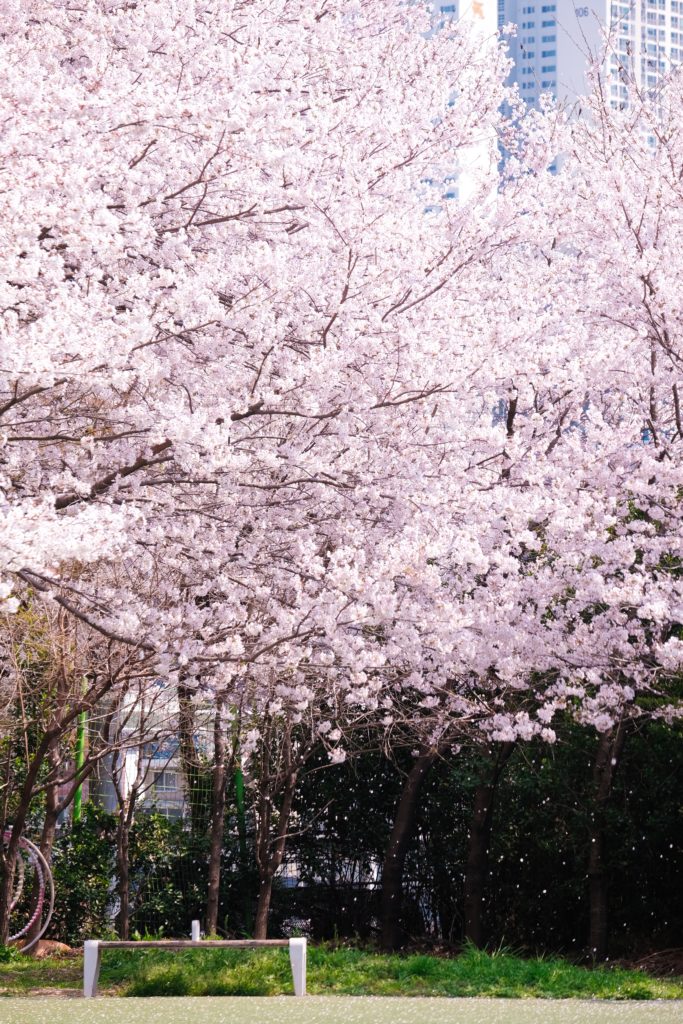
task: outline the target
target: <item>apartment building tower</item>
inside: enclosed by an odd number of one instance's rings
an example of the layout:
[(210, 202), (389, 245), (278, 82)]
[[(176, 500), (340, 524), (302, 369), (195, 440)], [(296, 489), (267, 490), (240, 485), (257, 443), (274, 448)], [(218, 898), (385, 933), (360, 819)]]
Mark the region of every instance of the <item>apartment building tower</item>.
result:
[(517, 83), (522, 97), (530, 105), (537, 102), (541, 93), (548, 92), (561, 101), (571, 102), (588, 91), (587, 69), (589, 62), (604, 58), (610, 101), (616, 107), (627, 101), (627, 81), (631, 80), (646, 91), (654, 91), (664, 74), (683, 59), (683, 0), (477, 0), (460, 0), (460, 3), (435, 3), (437, 14), (441, 19), (469, 16), (474, 7), (481, 9), (485, 24), (500, 27), (509, 24), (517, 25), (517, 32), (507, 40), (514, 64), (511, 79)]

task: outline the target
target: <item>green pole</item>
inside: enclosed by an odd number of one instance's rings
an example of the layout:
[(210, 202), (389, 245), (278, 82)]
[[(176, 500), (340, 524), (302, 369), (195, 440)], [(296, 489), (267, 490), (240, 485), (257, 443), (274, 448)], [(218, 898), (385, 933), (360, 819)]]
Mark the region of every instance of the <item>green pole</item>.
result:
[[(85, 759), (85, 742), (87, 719), (87, 711), (81, 711), (78, 716), (76, 738), (75, 761), (75, 766), (77, 775), (82, 770)], [(74, 795), (72, 821), (76, 822), (80, 821), (82, 812), (82, 784), (79, 783)]]

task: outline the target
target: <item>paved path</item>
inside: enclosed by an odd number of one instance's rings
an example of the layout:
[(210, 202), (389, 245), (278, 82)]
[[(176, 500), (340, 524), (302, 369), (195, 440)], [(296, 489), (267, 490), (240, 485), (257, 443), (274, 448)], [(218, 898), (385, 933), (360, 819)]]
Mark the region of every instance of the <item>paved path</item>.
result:
[(4, 1024), (681, 1024), (683, 1020), (683, 1001), (611, 1002), (601, 1001), (416, 998), (342, 997), (310, 996), (301, 1001), (292, 997), (100, 998), (92, 1000), (48, 998), (0, 998), (0, 1021)]

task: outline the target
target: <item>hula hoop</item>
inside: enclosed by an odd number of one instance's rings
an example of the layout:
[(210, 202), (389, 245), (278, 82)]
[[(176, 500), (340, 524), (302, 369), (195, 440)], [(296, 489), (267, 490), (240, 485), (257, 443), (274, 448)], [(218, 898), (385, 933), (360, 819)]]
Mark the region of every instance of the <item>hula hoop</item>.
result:
[[(21, 948), (25, 952), (37, 943), (47, 930), (54, 908), (55, 891), (52, 873), (45, 858), (37, 846), (26, 838), (21, 838), (18, 847), (18, 853), (15, 869), (17, 880), (14, 885), (10, 907), (13, 911), (18, 904), (25, 884), (26, 867), (25, 859), (33, 870), (38, 884), (38, 898), (33, 912), (28, 922), (18, 931), (8, 937), (8, 942), (15, 942), (30, 931), (37, 921), (41, 923), (39, 931), (31, 941)], [(3, 833), (3, 843), (9, 843), (12, 833), (7, 831)]]
[(10, 911), (13, 911), (16, 907), (21, 897), (23, 890), (25, 874), (25, 867), (23, 858), (18, 858), (16, 864), (15, 869), (19, 877), (14, 891), (13, 898), (10, 905)]

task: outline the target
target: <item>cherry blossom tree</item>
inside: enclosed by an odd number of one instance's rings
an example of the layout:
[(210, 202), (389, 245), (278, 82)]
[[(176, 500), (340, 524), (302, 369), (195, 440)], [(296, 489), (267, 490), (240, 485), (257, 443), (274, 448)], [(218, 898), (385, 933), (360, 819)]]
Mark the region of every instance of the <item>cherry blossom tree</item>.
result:
[[(619, 115), (597, 90), (582, 121), (549, 107), (525, 113), (504, 86), (505, 54), (459, 23), (432, 34), (427, 7), (374, 0), (231, 0), (69, 3), (3, 0), (3, 176), (6, 201), (0, 279), (3, 338), (0, 363), (0, 596), (10, 614), (22, 598), (55, 606), (194, 698), (237, 708), (248, 686), (249, 751), (269, 750), (286, 767), (265, 771), (263, 878), (272, 880), (288, 816), (281, 807), (273, 846), (273, 793), (292, 803), (300, 752), (325, 736), (332, 760), (343, 756), (343, 725), (375, 713), (385, 728), (412, 726), (420, 754), (429, 757), (468, 718), (488, 743), (551, 736), (553, 713), (576, 702), (585, 721), (604, 731), (680, 660), (675, 625), (680, 426), (675, 329), (680, 308), (676, 250), (678, 197), (680, 83)], [(468, 167), (467, 201), (452, 203), (443, 194), (460, 162)], [(498, 176), (498, 139), (510, 154), (503, 184)]]
[(595, 459), (582, 470), (612, 521), (586, 545), (583, 558), (576, 560), (576, 587), (564, 609), (575, 624), (576, 639), (590, 654), (574, 695), (577, 717), (599, 732), (594, 772), (596, 807), (589, 863), (590, 893), (590, 949), (599, 960), (607, 954), (606, 808), (631, 722), (648, 714), (670, 718), (682, 712), (675, 682), (681, 671), (681, 423), (679, 393), (682, 368), (680, 334), (681, 285), (677, 267), (681, 221), (681, 172), (683, 156), (680, 134), (683, 82), (680, 69), (675, 69), (651, 91), (643, 91), (623, 72), (630, 96), (617, 110), (610, 101), (607, 84), (596, 69), (593, 94), (584, 103), (584, 116), (570, 124), (553, 217), (564, 270), (575, 309), (575, 349), (592, 357), (581, 417), (584, 451)]
[[(441, 176), (474, 137), (494, 146), (503, 58), (481, 53), (467, 36), (423, 39), (424, 14), (399, 6), (388, 17), (385, 5), (264, 5), (93, 4), (84, 10), (39, 2), (5, 5), (5, 104), (13, 114), (3, 153), (16, 187), (6, 223), (3, 315), (9, 339), (3, 358), (4, 587), (22, 582), (117, 639), (134, 640), (186, 662), (213, 641), (227, 662), (245, 657), (235, 627), (245, 625), (245, 588), (265, 576), (275, 594), (293, 586), (292, 567), (316, 560), (328, 539), (320, 523), (373, 502), (387, 512), (379, 493), (399, 446), (399, 430), (424, 430), (429, 399), (452, 393), (453, 381), (433, 372), (433, 358), (448, 338), (450, 305), (447, 298), (480, 252), (499, 242), (481, 215), (423, 214)], [(279, 600), (268, 622), (252, 614), (247, 642), (252, 654), (301, 628), (317, 631), (301, 580), (302, 606), (289, 618)], [(123, 576), (132, 572), (155, 582), (153, 598)], [(422, 309), (433, 296), (442, 296), (425, 331)], [(202, 552), (186, 541), (201, 530)], [(291, 549), (290, 564), (279, 566), (284, 547)], [(76, 562), (82, 575), (77, 586), (70, 577)], [(126, 570), (101, 572), (104, 562)]]
[[(213, 678), (275, 672), (298, 688), (333, 667), (354, 705), (373, 705), (384, 660), (375, 632), (396, 623), (397, 572), (423, 572), (426, 558), (409, 555), (416, 538), (415, 507), (434, 487), (465, 379), (477, 376), (485, 349), (469, 352), (464, 333), (452, 352), (454, 303), (464, 288), (476, 291), (486, 255), (504, 243), (515, 217), (497, 215), (494, 199), (504, 57), (463, 30), (429, 37), (427, 12), (412, 6), (286, 3), (92, 4), (83, 9), (38, 0), (3, 5), (4, 104), (11, 116), (3, 142), (3, 164), (14, 188), (3, 226), (2, 493), (2, 593), (11, 611), (23, 593), (56, 604), (110, 640), (155, 659), (158, 672), (211, 689)], [(457, 210), (444, 205), (442, 183), (474, 145), (480, 152), (471, 204)], [(440, 505), (458, 483), (444, 476)]]

